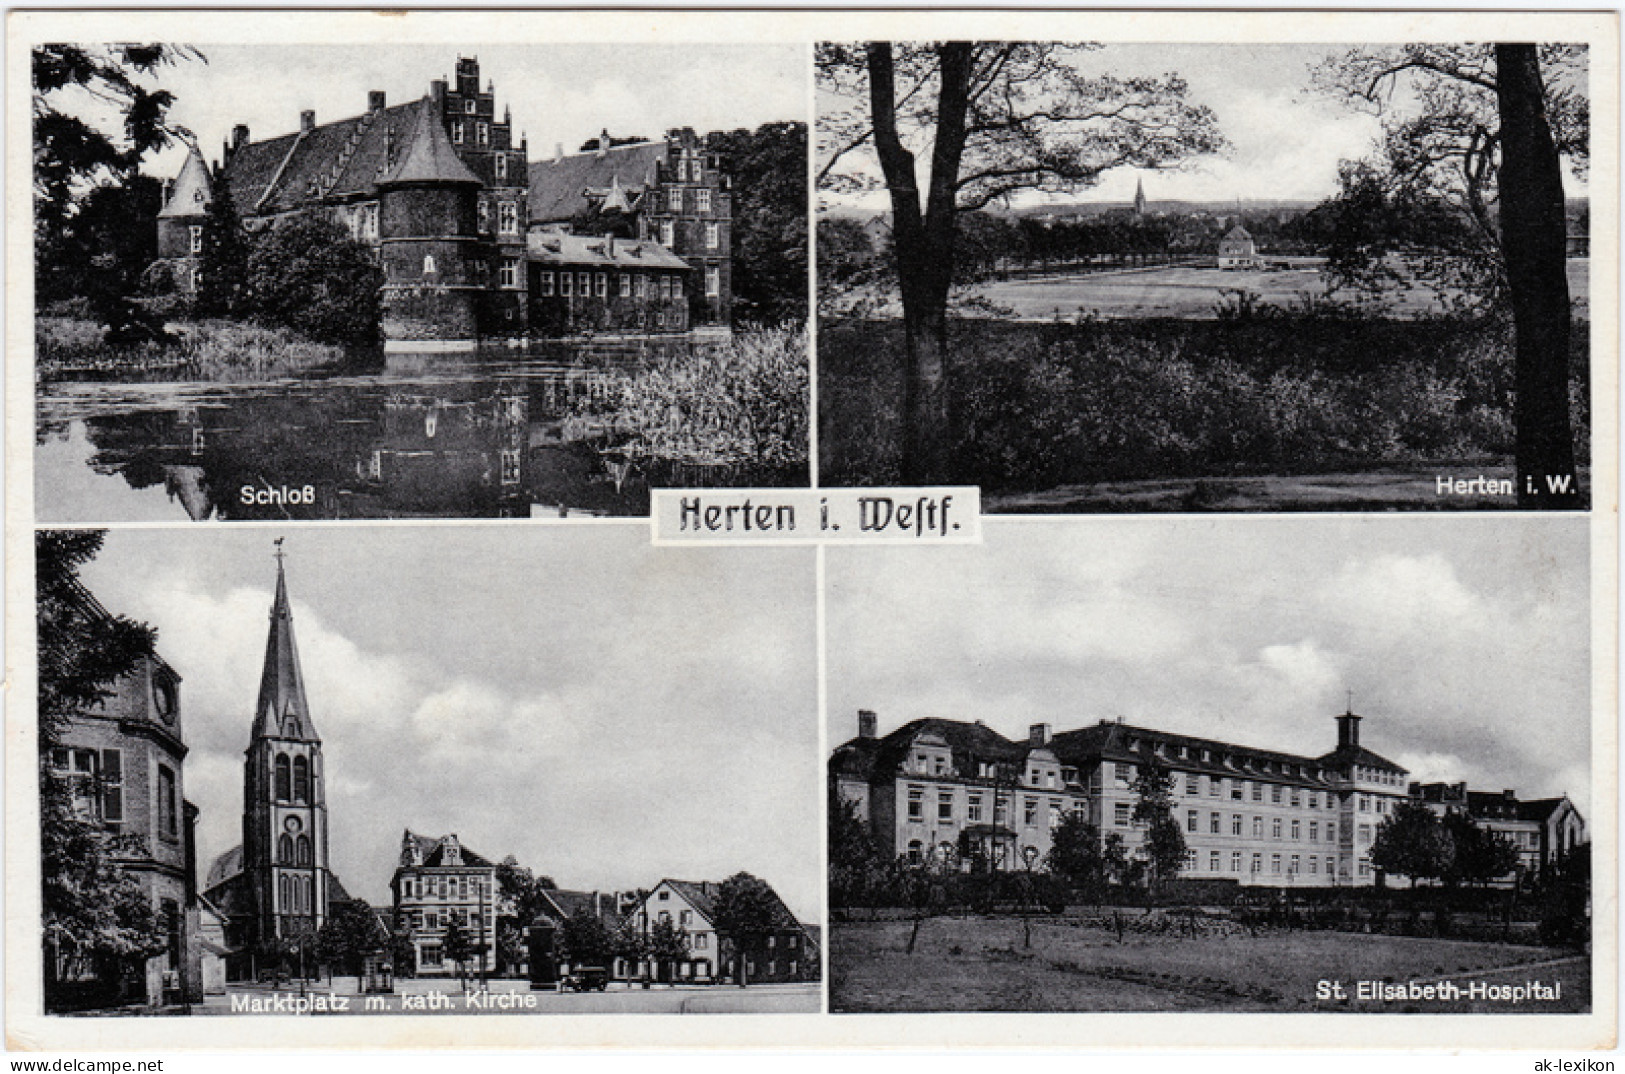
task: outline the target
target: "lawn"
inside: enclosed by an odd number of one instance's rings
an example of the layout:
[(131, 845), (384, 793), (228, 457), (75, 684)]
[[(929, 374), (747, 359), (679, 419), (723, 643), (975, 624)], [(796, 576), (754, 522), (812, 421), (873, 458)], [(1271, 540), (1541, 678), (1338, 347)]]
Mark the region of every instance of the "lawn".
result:
[[(1323, 258), (1296, 257), (1271, 259), (1292, 267), (1284, 269), (1220, 269), (1216, 267), (1172, 266), (1112, 270), (1083, 274), (1058, 274), (984, 283), (971, 293), (1006, 311), (1013, 320), (1076, 319), (1080, 314), (1112, 319), (1162, 317), (1185, 319), (1215, 319), (1220, 306), (1235, 300), (1228, 293), (1239, 291), (1251, 293), (1258, 302), (1281, 307), (1294, 307), (1306, 296), (1315, 300), (1326, 295), (1326, 284), (1320, 270)], [(1444, 312), (1430, 290), (1417, 289), (1392, 292), (1388, 314), (1405, 319)], [(1576, 317), (1586, 317), (1588, 308), (1589, 260), (1571, 258), (1567, 264)]]
[[(1128, 933), (1120, 943), (1114, 931), (1088, 918), (1033, 918), (1031, 948), (1024, 946), (1023, 924), (1018, 918), (936, 917), (924, 921), (914, 953), (906, 953), (911, 921), (837, 922), (830, 929), (831, 1010), (849, 1012), (1020, 1011), (1203, 1012), (1263, 1011), (1511, 1013), (1564, 1013), (1590, 1010), (1590, 957), (1544, 947), (1332, 932), (1237, 931), (1195, 937)], [(1494, 986), (1562, 983), (1558, 1001), (1423, 1000), (1385, 1003), (1355, 999), (1358, 981), (1432, 983), (1447, 979), (1466, 991), (1475, 980)], [(1348, 999), (1315, 998), (1320, 982), (1341, 982)]]

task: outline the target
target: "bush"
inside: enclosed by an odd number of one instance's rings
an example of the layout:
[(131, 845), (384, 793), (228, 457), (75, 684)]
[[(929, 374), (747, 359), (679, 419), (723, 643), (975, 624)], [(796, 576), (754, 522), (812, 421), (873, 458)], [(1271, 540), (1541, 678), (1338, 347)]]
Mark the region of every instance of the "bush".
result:
[(370, 345), (379, 338), (381, 273), (368, 246), (356, 241), (337, 223), (320, 217), (300, 216), (254, 236), (248, 258), (246, 307), (252, 317), (265, 325), (291, 327), (315, 341), (345, 345)]

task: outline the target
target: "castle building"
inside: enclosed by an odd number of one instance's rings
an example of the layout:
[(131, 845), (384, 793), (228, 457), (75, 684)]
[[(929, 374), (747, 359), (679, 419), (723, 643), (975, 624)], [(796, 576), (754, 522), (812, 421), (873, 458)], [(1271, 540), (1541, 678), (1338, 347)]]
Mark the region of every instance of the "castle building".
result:
[[(395, 926), (409, 932), (413, 949), (412, 975), (429, 977), (476, 973), (496, 967), (497, 919), (500, 911), (495, 862), (462, 846), (454, 833), (439, 837), (424, 837), (407, 830), (403, 835), (398, 865), (391, 881)], [(459, 961), (455, 952), (447, 951), (447, 938), (453, 927), (461, 932), (469, 952)], [(408, 967), (397, 967), (397, 972), (405, 972)]]
[(1099, 833), (1117, 833), (1131, 854), (1143, 843), (1144, 830), (1133, 821), (1134, 780), (1144, 766), (1157, 766), (1172, 776), (1172, 811), (1189, 848), (1184, 877), (1231, 880), (1247, 885), (1294, 887), (1363, 886), (1377, 882), (1370, 855), (1377, 827), (1408, 797), (1407, 770), (1360, 745), (1360, 715), (1339, 715), (1337, 747), (1320, 757), (1302, 756), (1143, 728), (1114, 721), (1052, 735), (1046, 723), (1032, 726), (1027, 742), (1013, 742), (981, 724), (935, 719), (917, 720), (879, 738), (874, 713), (861, 712), (858, 736), (836, 749), (830, 763), (833, 792), (854, 804), (883, 854), (920, 861), (936, 847), (943, 860), (964, 862), (967, 848), (986, 848), (995, 867), (1014, 869), (1048, 854), (1053, 829), (1067, 813), (1079, 810)]
[[(129, 673), (116, 680), (95, 711), (70, 718), (62, 728), (46, 760), (52, 774), (63, 782), (73, 816), (115, 835), (129, 838), (116, 853), (117, 867), (139, 886), (166, 935), (165, 951), (145, 960), (103, 960), (81, 953), (72, 935), (47, 933), (44, 937), (44, 996), (48, 1010), (132, 1004), (155, 1006), (202, 998), (194, 949), (195, 930), (187, 926), (197, 911), (192, 869), (196, 807), (185, 801), (184, 762), (188, 749), (184, 740), (180, 677), (158, 653), (148, 650)], [(101, 622), (112, 618), (88, 590), (78, 586), (76, 615)]]
[(314, 728), (298, 655), (279, 540), (276, 584), (261, 679), (244, 765), (243, 842), (217, 859), (210, 869), (204, 895), (227, 918), (226, 937), (235, 955), (227, 970), (236, 977), (255, 976), (262, 958), (273, 948), (307, 944), (327, 919), (330, 904), (348, 898), (329, 869), (325, 771), (321, 739)]
[(683, 332), (698, 324), (727, 325), (731, 310), (731, 193), (718, 156), (690, 129), (673, 130), (664, 141), (612, 147), (606, 132), (597, 151), (533, 163), (506, 107), (499, 118), (493, 86), (481, 87), (478, 60), (459, 57), (454, 80), (435, 79), (423, 99), (390, 107), (383, 91), (371, 91), (364, 114), (321, 125), (307, 109), (297, 132), (258, 142), (239, 124), (212, 171), (194, 148), (170, 185), (158, 222), (159, 261), (179, 291), (196, 291), (209, 205), (223, 183), (246, 230), (256, 232), (298, 215), (321, 214), (376, 251), (384, 276), (382, 300), (386, 351), (469, 350), (481, 341), (606, 332), (636, 334)]

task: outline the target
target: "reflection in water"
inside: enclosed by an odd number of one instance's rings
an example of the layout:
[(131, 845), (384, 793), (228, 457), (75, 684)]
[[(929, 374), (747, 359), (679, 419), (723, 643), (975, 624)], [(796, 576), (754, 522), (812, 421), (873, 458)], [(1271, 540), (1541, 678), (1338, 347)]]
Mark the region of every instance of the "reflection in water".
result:
[[(392, 356), (381, 373), (251, 385), (66, 383), (42, 386), (39, 402), (36, 484), (37, 514), (42, 521), (122, 520), (143, 513), (126, 510), (130, 490), (163, 491), (169, 516), (208, 519), (495, 517), (647, 514), (649, 485), (774, 484), (804, 475), (761, 475), (730, 468), (655, 468), (631, 464), (614, 451), (601, 431), (569, 416), (572, 401), (606, 391), (623, 371), (549, 363), (494, 363)], [(97, 477), (83, 490), (85, 466)]]

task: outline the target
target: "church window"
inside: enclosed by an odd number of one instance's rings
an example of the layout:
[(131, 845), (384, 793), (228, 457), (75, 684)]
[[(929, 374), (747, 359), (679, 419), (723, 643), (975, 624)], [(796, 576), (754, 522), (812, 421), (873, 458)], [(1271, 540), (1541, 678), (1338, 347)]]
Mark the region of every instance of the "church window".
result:
[(278, 861), (283, 864), (293, 864), (295, 860), (294, 855), (294, 846), (292, 838), (288, 834), (284, 834), (279, 837), (278, 844)]
[(310, 772), (308, 759), (302, 756), (294, 758), (293, 769), (293, 796), (295, 801), (304, 802), (310, 801)]
[(705, 275), (705, 285), (707, 297), (718, 297), (720, 293), (720, 270), (714, 266), (706, 268)]
[(292, 798), (291, 785), (291, 770), (289, 758), (285, 755), (277, 755), (275, 762), (275, 794), (278, 801), (288, 801)]
[(295, 847), (296, 853), (295, 860), (298, 865), (309, 866), (313, 864), (312, 844), (310, 838), (305, 835), (301, 835), (297, 838)]
[(683, 192), (681, 188), (673, 188), (669, 193), (669, 208), (671, 212), (676, 213), (681, 212), (683, 207)]
[[(707, 213), (711, 211), (711, 191), (707, 188), (702, 188), (695, 191), (696, 199), (696, 211), (703, 213)], [(698, 170), (696, 166), (695, 180), (699, 180)]]
[(513, 235), (518, 233), (518, 216), (516, 203), (511, 201), (504, 201), (499, 204), (499, 231), (505, 235)]
[(289, 912), (291, 908), (291, 900), (288, 877), (281, 874), (278, 878), (278, 903), (282, 912)]
[(619, 277), (619, 296), (623, 298), (631, 297), (631, 275), (623, 273)]
[(541, 271), (538, 276), (539, 293), (543, 296), (552, 296), (554, 293), (554, 273), (551, 271)]
[(662, 221), (660, 224), (660, 244), (670, 249), (674, 247), (675, 232), (673, 222), (669, 221)]
[(489, 133), (489, 124), (482, 122), (478, 122), (475, 127), (477, 144), (482, 145), (488, 145), (490, 140)]
[(425, 255), (423, 262), (422, 275), (427, 276), (433, 275), (437, 272), (435, 260), (433, 255)]
[(202, 225), (191, 225), (189, 228), (189, 244), (190, 252), (194, 254), (198, 254), (202, 252), (203, 246), (203, 229)]
[(495, 157), (494, 162), (495, 176), (498, 181), (506, 182), (508, 175), (508, 156), (504, 153), (498, 153)]
[(600, 298), (606, 298), (608, 294), (608, 278), (607, 274), (603, 272), (596, 273), (596, 296)]
[(451, 125), (451, 139), (454, 144), (462, 144), (464, 141), (464, 125), (462, 120), (454, 120)]
[(705, 226), (705, 244), (708, 249), (717, 249), (719, 245), (719, 241), (720, 237), (718, 224), (709, 221)]
[(518, 287), (519, 263), (517, 258), (504, 258), (501, 263), (499, 273), (499, 285), (504, 288), (514, 288)]

